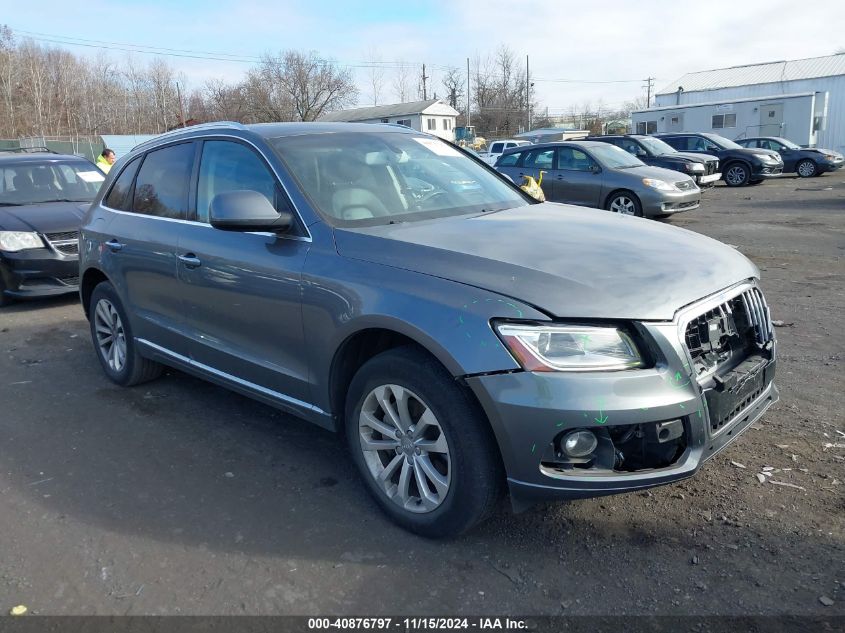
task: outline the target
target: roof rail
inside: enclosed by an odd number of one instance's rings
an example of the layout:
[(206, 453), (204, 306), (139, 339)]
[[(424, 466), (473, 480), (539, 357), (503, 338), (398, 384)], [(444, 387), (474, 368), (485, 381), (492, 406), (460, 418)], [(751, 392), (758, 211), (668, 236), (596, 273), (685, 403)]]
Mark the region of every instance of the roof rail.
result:
[(26, 147), (12, 148), (4, 150), (3, 151), (14, 153), (37, 153), (41, 152), (55, 154), (59, 153), (46, 147), (40, 146), (36, 147)]
[(190, 131), (224, 128), (233, 128), (241, 130), (247, 130), (247, 128), (243, 123), (232, 121), (215, 121), (213, 122), (203, 123), (179, 128), (165, 132), (139, 144), (132, 149), (136, 149), (158, 141), (162, 139), (168, 138)]

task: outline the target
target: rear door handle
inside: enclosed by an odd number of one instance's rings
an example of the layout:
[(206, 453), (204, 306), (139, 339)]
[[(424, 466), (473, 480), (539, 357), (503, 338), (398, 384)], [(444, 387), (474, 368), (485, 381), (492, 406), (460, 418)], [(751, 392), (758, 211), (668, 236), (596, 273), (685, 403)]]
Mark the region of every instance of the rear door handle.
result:
[(119, 251), (123, 249), (125, 244), (118, 242), (115, 238), (105, 243), (108, 248), (113, 252)]
[(192, 269), (201, 266), (201, 260), (192, 253), (188, 253), (186, 254), (178, 256), (178, 260), (184, 264), (188, 268)]

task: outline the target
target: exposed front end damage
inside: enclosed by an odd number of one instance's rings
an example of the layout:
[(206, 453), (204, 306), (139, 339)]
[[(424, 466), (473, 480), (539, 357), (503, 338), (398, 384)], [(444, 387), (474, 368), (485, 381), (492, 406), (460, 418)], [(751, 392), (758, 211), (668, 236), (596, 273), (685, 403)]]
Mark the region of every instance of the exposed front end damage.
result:
[(648, 350), (651, 362), (646, 367), (622, 371), (550, 373), (526, 371), (467, 378), (489, 416), (502, 450), (514, 507), (520, 509), (545, 499), (590, 497), (635, 490), (677, 481), (692, 476), (705, 461), (719, 452), (756, 421), (779, 397), (773, 381), (776, 363), (776, 343), (765, 298), (754, 283), (744, 282), (681, 309), (671, 322), (634, 322), (638, 343)]

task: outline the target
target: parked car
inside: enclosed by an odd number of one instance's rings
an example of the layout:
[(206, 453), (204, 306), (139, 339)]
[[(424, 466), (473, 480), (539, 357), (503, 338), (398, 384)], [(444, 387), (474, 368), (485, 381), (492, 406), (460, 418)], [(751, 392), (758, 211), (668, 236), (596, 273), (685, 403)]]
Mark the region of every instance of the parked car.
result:
[(722, 177), (719, 171), (719, 158), (705, 154), (679, 152), (662, 140), (646, 135), (627, 135), (618, 135), (591, 136), (584, 139), (610, 143), (632, 154), (648, 165), (670, 169), (683, 173), (693, 178), (699, 187), (711, 186)]
[(82, 218), (104, 179), (103, 173), (87, 160), (76, 156), (59, 154), (44, 150), (33, 149), (25, 152), (0, 151), (0, 307), (19, 299), (42, 297), (78, 292), (78, 228)]
[(785, 173), (795, 173), (800, 177), (813, 177), (842, 168), (845, 163), (845, 159), (842, 154), (829, 149), (811, 148), (804, 148), (786, 139), (779, 137), (754, 137), (735, 141), (740, 145), (750, 149), (765, 149), (777, 152), (783, 160)]
[[(138, 146), (114, 166), (81, 227), (81, 297), (97, 356), (108, 379), (127, 387), (158, 377), (165, 363), (345, 434), (349, 454), (378, 505), (401, 526), (431, 537), (465, 531), (490, 514), (506, 484), (517, 509), (545, 499), (569, 499), (638, 490), (687, 478), (753, 424), (778, 397), (774, 384), (775, 338), (754, 265), (736, 250), (704, 236), (657, 223), (569, 206), (536, 202), (490, 168), (438, 138), (389, 125), (314, 123), (248, 125), (217, 123), (176, 130)], [(405, 195), (404, 171), (431, 185), (420, 198)], [(479, 187), (454, 186), (456, 172)]]
[(783, 173), (783, 161), (777, 152), (761, 149), (748, 149), (722, 136), (709, 133), (681, 133), (679, 134), (660, 134), (654, 135), (679, 151), (714, 155), (719, 158), (724, 182), (729, 186), (741, 186), (759, 183), (766, 179), (778, 177)]
[(492, 142), (489, 147), (489, 151), (480, 153), (479, 156), (486, 162), (493, 166), (505, 150), (523, 146), (530, 145), (529, 141), (510, 139), (509, 139)]
[(636, 157), (614, 145), (596, 141), (571, 141), (533, 145), (529, 147), (506, 150), (494, 167), (519, 185), (524, 175), (539, 177), (539, 172), (543, 171), (542, 189), (547, 200), (551, 201), (605, 209), (621, 214), (652, 217), (664, 217), (679, 212), (693, 210), (700, 205), (701, 192), (692, 178), (672, 170), (648, 166)]

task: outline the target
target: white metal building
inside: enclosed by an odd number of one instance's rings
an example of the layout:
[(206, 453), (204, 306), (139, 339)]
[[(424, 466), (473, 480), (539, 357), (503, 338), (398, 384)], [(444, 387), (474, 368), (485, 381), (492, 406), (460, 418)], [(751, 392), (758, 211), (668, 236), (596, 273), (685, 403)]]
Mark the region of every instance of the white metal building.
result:
[(437, 99), (432, 100), (367, 107), (332, 112), (323, 115), (319, 120), (326, 122), (347, 122), (390, 123), (404, 125), (413, 129), (429, 133), (451, 141), (455, 140), (455, 123), (459, 114), (457, 110)]
[(656, 94), (655, 107), (632, 113), (634, 131), (642, 133), (665, 132), (714, 132), (733, 139), (761, 135), (785, 137), (799, 144), (807, 144), (845, 151), (845, 54), (824, 57), (765, 63), (690, 73), (672, 82)]

